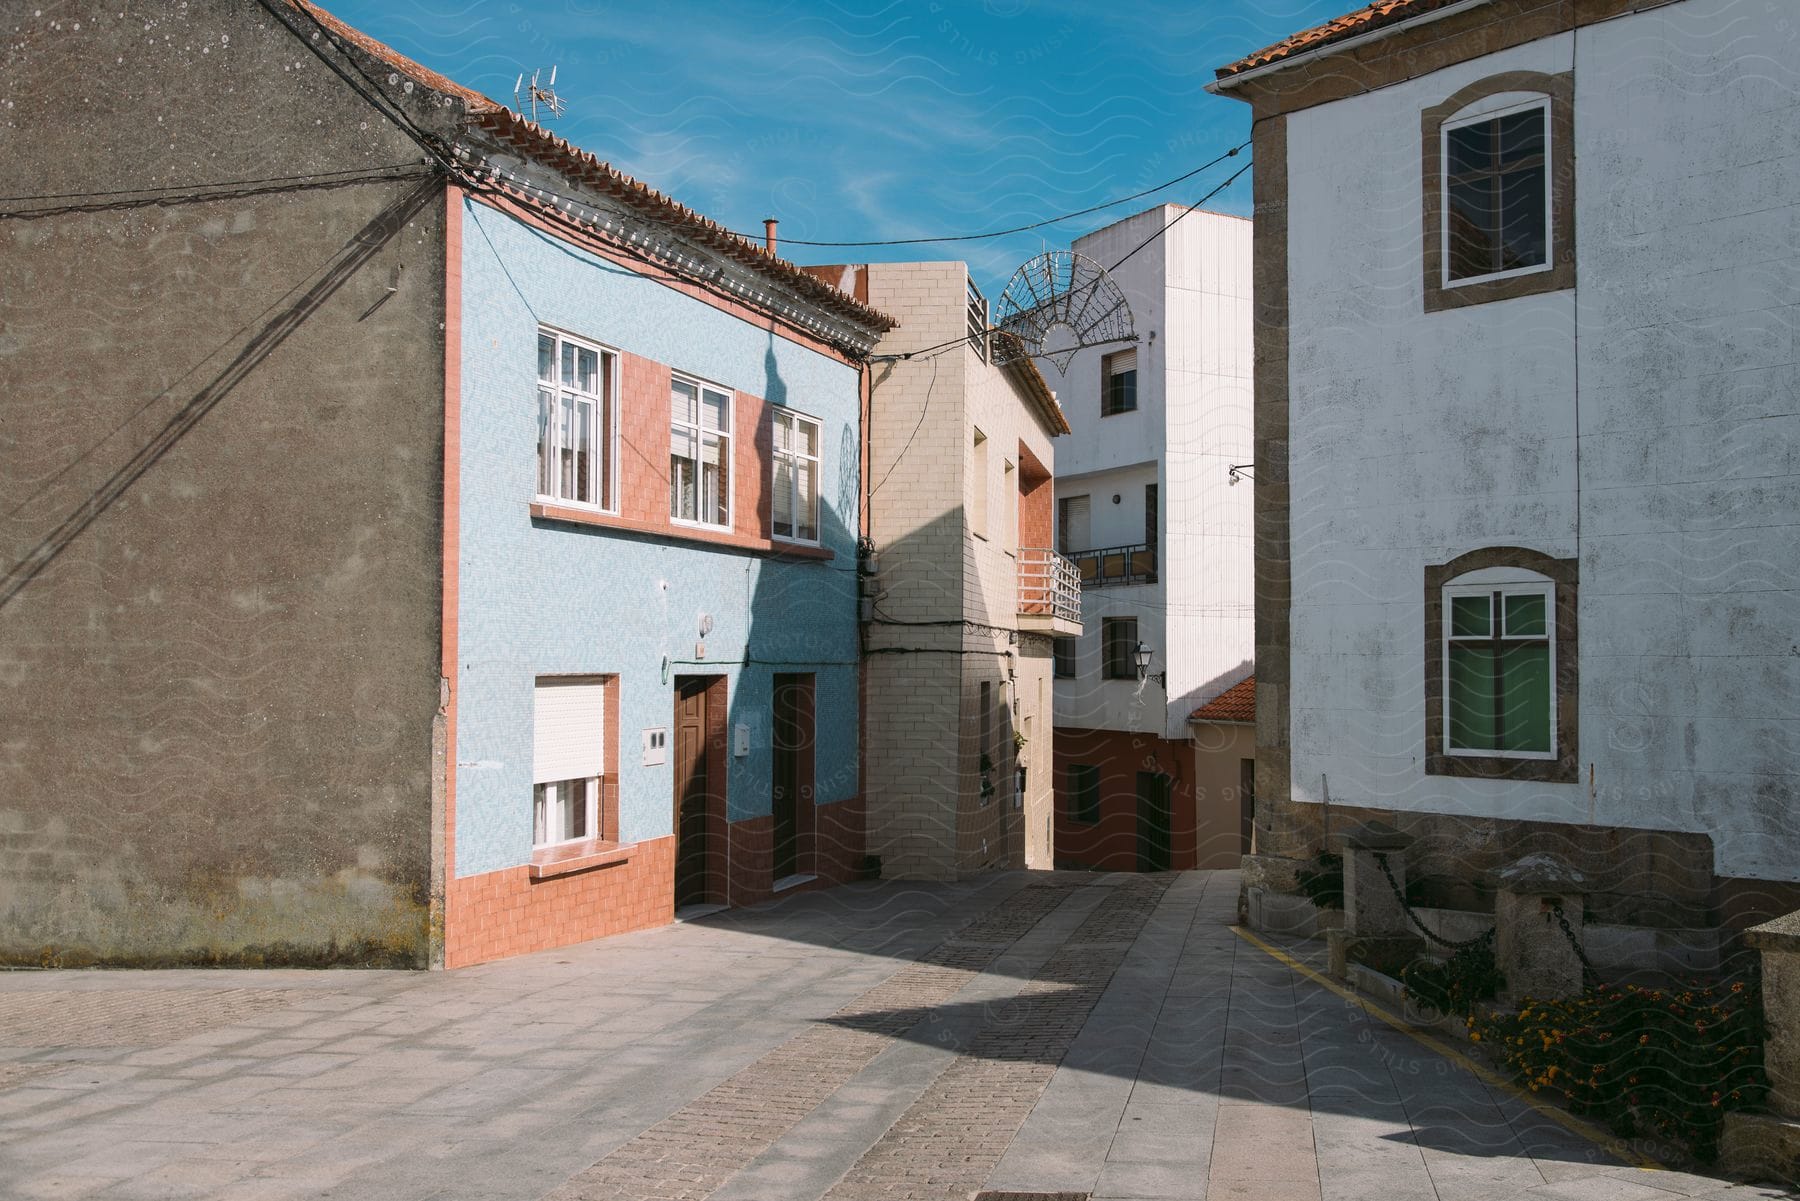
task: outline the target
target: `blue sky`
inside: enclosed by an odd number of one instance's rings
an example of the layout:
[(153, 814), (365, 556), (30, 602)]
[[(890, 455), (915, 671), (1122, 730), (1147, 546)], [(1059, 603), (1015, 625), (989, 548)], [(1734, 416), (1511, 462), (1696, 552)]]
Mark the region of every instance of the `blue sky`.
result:
[[(1018, 225), (1107, 201), (1180, 175), (1249, 136), (1248, 106), (1204, 93), (1215, 66), (1357, 6), (1358, 0), (965, 0), (811, 0), (805, 3), (619, 3), (612, 0), (560, 0), (546, 4), (465, 0), (324, 0), (330, 11), (417, 60), (508, 104), (519, 72), (558, 65), (557, 89), (569, 107), (552, 129), (731, 228), (760, 233), (763, 216), (780, 217), (785, 254), (803, 262), (961, 257), (992, 296), (1025, 258), (1160, 201), (1191, 203), (1229, 175), (1241, 158), (1161, 194), (1036, 232), (976, 243), (842, 251), (794, 246), (789, 239), (856, 240), (972, 233)], [(1207, 206), (1248, 213), (1250, 175)]]

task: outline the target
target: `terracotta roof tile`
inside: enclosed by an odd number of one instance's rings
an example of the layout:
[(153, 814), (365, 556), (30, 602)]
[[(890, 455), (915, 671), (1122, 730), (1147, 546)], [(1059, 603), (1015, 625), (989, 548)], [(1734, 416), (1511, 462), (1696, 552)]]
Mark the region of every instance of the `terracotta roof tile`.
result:
[(882, 332), (897, 327), (899, 321), (860, 302), (789, 261), (770, 253), (761, 245), (734, 232), (621, 171), (589, 152), (501, 105), (477, 115), (476, 123), (515, 146), (518, 150), (636, 208), (683, 228), (689, 236), (745, 265), (781, 279), (806, 298), (857, 323)]
[(1216, 70), (1217, 78), (1224, 79), (1284, 59), (1449, 6), (1463, 0), (1378, 0), (1362, 8), (1291, 36)]
[(1212, 721), (1252, 723), (1255, 719), (1255, 676), (1251, 675), (1193, 712), (1189, 719), (1195, 721)]
[(783, 282), (806, 299), (854, 323), (881, 332), (897, 327), (898, 321), (866, 305), (744, 237), (620, 171), (593, 155), (485, 96), (427, 68), (347, 24), (309, 0), (285, 0), (292, 7), (308, 15), (337, 36), (416, 83), (440, 93), (459, 97), (477, 124), (512, 143), (520, 151), (650, 215), (673, 224), (695, 240), (744, 265)]
[(463, 99), (470, 111), (482, 111), (501, 108), (498, 103), (427, 68), (346, 23), (309, 0), (285, 0), (290, 6), (306, 14), (332, 33), (417, 83), (436, 91)]

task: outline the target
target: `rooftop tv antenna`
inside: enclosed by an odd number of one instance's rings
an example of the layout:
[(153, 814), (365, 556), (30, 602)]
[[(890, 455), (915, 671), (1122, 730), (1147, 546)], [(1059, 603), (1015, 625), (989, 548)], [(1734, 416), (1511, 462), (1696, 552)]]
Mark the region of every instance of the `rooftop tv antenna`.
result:
[(530, 108), (530, 118), (535, 125), (541, 123), (540, 110), (548, 114), (548, 118), (560, 117), (564, 113), (565, 102), (554, 90), (557, 68), (554, 64), (550, 70), (548, 81), (540, 84), (540, 71), (533, 70), (528, 86), (522, 73), (518, 77), (514, 93), (516, 111), (523, 113), (527, 104)]
[[(1015, 337), (1027, 357), (1048, 357), (1064, 375), (1073, 357), (1084, 348), (1115, 343), (1138, 341), (1131, 311), (1121, 290), (1107, 271), (1090, 258), (1069, 250), (1047, 251), (1027, 261), (1014, 273), (996, 307), (995, 326)], [(1073, 343), (1045, 351), (1045, 342), (1059, 329), (1065, 331)]]

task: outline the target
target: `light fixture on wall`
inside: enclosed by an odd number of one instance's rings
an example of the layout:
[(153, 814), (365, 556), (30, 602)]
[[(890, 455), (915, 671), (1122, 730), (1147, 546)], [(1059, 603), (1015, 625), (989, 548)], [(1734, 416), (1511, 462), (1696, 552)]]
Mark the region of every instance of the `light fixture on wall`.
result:
[(1149, 668), (1154, 653), (1145, 642), (1139, 641), (1136, 645), (1133, 654), (1138, 679), (1140, 683), (1150, 679), (1155, 679), (1161, 687), (1166, 688), (1166, 672), (1150, 673)]

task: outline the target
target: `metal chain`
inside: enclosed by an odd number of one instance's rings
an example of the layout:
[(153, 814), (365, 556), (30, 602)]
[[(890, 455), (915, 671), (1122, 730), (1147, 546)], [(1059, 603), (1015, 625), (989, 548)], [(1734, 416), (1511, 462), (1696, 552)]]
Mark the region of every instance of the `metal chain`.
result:
[(1599, 983), (1599, 975), (1574, 932), (1560, 902), (1552, 901), (1551, 910), (1562, 931), (1582, 966), (1585, 978), (1589, 983)]
[(1491, 927), (1481, 934), (1469, 939), (1458, 941), (1444, 938), (1427, 928), (1408, 903), (1388, 864), (1386, 854), (1375, 851), (1373, 857), (1381, 869), (1397, 902), (1412, 924), (1429, 940), (1453, 951), (1462, 950), (1493, 939), (1496, 934), (1496, 927)]

